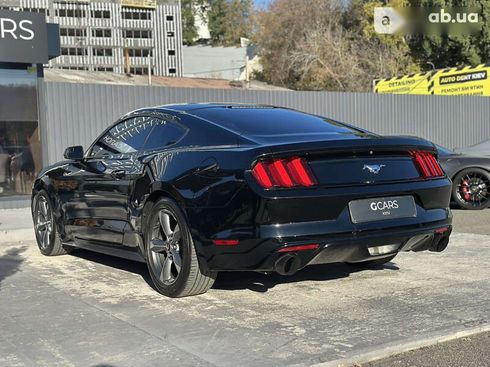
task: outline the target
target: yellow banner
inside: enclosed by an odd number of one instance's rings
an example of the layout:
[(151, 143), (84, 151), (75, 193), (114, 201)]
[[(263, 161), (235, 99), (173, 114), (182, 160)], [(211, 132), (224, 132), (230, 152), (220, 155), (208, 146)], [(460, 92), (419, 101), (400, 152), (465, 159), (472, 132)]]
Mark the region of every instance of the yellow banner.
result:
[(156, 8), (156, 0), (121, 0), (121, 5), (124, 6), (128, 7), (147, 8)]
[(375, 93), (390, 94), (429, 94), (429, 83), (431, 72), (415, 74), (387, 79), (377, 80), (374, 83), (374, 87)]
[(430, 86), (429, 85), (430, 94), (439, 95), (463, 95), (486, 96), (490, 96), (490, 80), (489, 76), (490, 68), (483, 65), (475, 67), (456, 68), (437, 71), (433, 77)]
[(374, 81), (374, 93), (380, 93), (400, 94), (439, 95), (461, 95), (490, 96), (490, 66), (482, 65), (474, 67), (450, 68), (431, 72), (378, 80)]

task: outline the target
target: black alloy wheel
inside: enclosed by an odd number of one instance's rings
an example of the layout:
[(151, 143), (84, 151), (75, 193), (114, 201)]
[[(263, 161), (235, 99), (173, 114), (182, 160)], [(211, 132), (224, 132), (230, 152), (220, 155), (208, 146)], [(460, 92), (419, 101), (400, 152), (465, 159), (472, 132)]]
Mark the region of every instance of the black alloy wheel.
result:
[(171, 297), (184, 297), (204, 293), (211, 288), (216, 277), (216, 272), (201, 270), (198, 261), (192, 238), (183, 213), (176, 203), (168, 198), (162, 198), (152, 207), (145, 233), (146, 259), (150, 275), (156, 289), (164, 295)]
[(490, 174), (488, 171), (478, 168), (470, 168), (462, 171), (456, 175), (453, 181), (453, 199), (462, 209), (477, 210), (488, 208), (490, 196)]
[(64, 247), (59, 237), (55, 223), (52, 205), (48, 194), (45, 190), (41, 190), (34, 198), (33, 207), (33, 217), (36, 240), (40, 251), (43, 255), (50, 256), (54, 256), (66, 254), (69, 249)]

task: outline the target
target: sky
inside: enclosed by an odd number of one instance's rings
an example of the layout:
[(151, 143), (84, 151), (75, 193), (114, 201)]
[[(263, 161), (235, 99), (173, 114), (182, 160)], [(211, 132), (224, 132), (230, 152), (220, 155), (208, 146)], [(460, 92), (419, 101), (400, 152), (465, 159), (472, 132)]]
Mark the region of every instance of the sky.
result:
[(254, 0), (255, 5), (260, 8), (261, 7), (265, 7), (273, 0)]

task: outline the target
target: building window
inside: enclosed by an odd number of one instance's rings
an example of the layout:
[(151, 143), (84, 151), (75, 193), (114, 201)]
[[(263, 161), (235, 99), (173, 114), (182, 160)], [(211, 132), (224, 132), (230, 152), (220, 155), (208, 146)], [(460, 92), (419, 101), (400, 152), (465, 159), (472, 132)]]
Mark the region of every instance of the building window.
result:
[(73, 56), (86, 56), (87, 54), (87, 50), (86, 48), (76, 47), (62, 47), (61, 49), (61, 53), (62, 55)]
[(91, 16), (92, 18), (103, 19), (109, 19), (111, 18), (109, 10), (92, 10), (91, 12)]
[(113, 51), (112, 48), (93, 48), (93, 55), (96, 56), (107, 56), (111, 57), (113, 55)]
[(128, 52), (129, 56), (132, 57), (146, 57), (151, 56), (151, 49), (129, 49)]
[(73, 70), (84, 71), (88, 71), (88, 67), (78, 66), (55, 66), (54, 68), (66, 70)]
[(125, 38), (144, 39), (148, 39), (152, 38), (152, 31), (148, 30), (141, 30), (125, 29), (127, 30), (123, 30), (123, 37)]
[(60, 36), (82, 37), (86, 37), (86, 29), (70, 28), (60, 28)]
[(59, 17), (68, 17), (81, 18), (85, 17), (86, 14), (84, 10), (80, 9), (56, 9), (55, 14)]
[(114, 68), (112, 67), (96, 67), (95, 69), (96, 71), (109, 72), (113, 72), (114, 70)]
[(169, 68), (168, 71), (169, 74), (175, 74), (176, 73), (176, 69), (174, 68)]
[(174, 37), (174, 35), (175, 35), (173, 31), (168, 31), (167, 33), (167, 37)]
[(47, 9), (39, 8), (25, 8), (21, 9), (24, 11), (31, 12), (41, 13), (46, 14), (47, 13)]
[(151, 12), (147, 11), (135, 11), (125, 10), (121, 12), (121, 15), (122, 19), (131, 20), (151, 20)]
[[(131, 67), (130, 69), (130, 73), (136, 75), (148, 75), (148, 68), (146, 67)], [(151, 72), (153, 75), (154, 73), (154, 71), (152, 67)]]
[(174, 19), (173, 15), (167, 15), (166, 18), (167, 21), (173, 21)]
[(111, 29), (93, 29), (92, 31), (92, 35), (93, 37), (104, 38), (109, 38), (112, 36), (112, 32)]
[(168, 55), (171, 56), (175, 56), (176, 52), (175, 54), (175, 50), (168, 50)]

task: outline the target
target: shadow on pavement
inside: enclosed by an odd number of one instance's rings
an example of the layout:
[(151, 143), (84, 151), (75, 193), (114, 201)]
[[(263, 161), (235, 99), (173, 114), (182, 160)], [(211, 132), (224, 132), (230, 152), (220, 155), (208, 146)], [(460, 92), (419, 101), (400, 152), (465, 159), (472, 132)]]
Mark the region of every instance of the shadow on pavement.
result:
[[(254, 272), (220, 272), (212, 289), (229, 290), (233, 290), (248, 289), (257, 292), (266, 292), (270, 289), (279, 284), (295, 283), (305, 281), (326, 281), (348, 277), (352, 273), (367, 270), (341, 263), (334, 263), (332, 264), (316, 265), (308, 266), (292, 276), (282, 276), (276, 273), (266, 274)], [(146, 264), (81, 249), (77, 249), (72, 255), (83, 259), (121, 270), (133, 273), (138, 274), (154, 289)], [(400, 269), (394, 263), (390, 262), (381, 266), (369, 268), (370, 271), (388, 270), (395, 271)]]
[(8, 277), (14, 274), (19, 270), (20, 266), (24, 260), (20, 255), (22, 253), (28, 248), (24, 246), (25, 247), (15, 248), (9, 249), (4, 255), (0, 256), (0, 291), (2, 287), (2, 282)]
[(372, 271), (387, 270), (400, 270), (394, 263), (390, 262), (381, 266), (363, 269), (365, 268), (354, 267), (343, 263), (337, 263), (318, 265), (312, 265), (303, 269), (291, 276), (282, 276), (276, 273), (267, 274), (252, 272), (225, 272), (219, 273), (218, 277), (212, 289), (231, 290), (248, 289), (257, 292), (265, 292), (279, 284), (295, 283), (305, 281), (325, 281), (349, 277), (348, 276), (352, 273), (368, 269)]
[(116, 257), (86, 250), (80, 249), (75, 249), (71, 255), (73, 256), (90, 261), (121, 270), (128, 272), (138, 274), (153, 288), (146, 264), (139, 262)]

